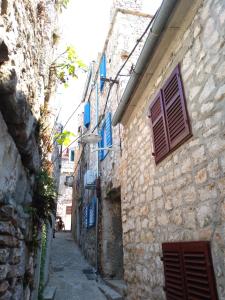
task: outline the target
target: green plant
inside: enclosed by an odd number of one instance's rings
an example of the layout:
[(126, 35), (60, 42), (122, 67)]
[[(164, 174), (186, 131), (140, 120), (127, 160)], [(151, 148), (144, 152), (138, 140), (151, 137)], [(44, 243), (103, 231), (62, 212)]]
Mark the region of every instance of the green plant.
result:
[(53, 43), (53, 45), (57, 45), (60, 39), (60, 35), (58, 33), (54, 32), (52, 35)]
[(78, 70), (87, 71), (87, 68), (85, 64), (78, 56), (73, 46), (68, 46), (65, 51), (60, 55), (56, 59), (53, 63), (53, 67), (55, 67), (57, 72), (56, 73), (57, 79), (58, 79), (60, 83), (64, 84), (65, 87), (68, 87), (68, 83), (70, 78), (77, 79), (78, 75), (77, 74)]
[(48, 220), (51, 224), (51, 218), (52, 212), (54, 215), (56, 208), (56, 199), (57, 195), (55, 183), (54, 179), (50, 176), (46, 170), (42, 169), (38, 175), (37, 176), (37, 180), (36, 191), (34, 195), (34, 207), (36, 210), (36, 214), (38, 219), (43, 221), (47, 221)]
[(40, 280), (38, 292), (38, 300), (42, 300), (43, 299), (44, 281), (44, 272), (46, 257), (47, 238), (47, 227), (45, 223), (44, 223), (42, 227), (41, 245), (42, 249), (41, 254), (41, 258), (40, 275)]
[(70, 1), (71, 0), (59, 0), (57, 1), (56, 2), (56, 7), (58, 11), (62, 12), (62, 10), (67, 8)]
[(52, 226), (52, 214), (55, 215), (56, 211), (56, 200), (57, 194), (54, 180), (49, 174), (47, 170), (42, 169), (39, 173), (36, 178), (36, 186), (33, 197), (33, 200), (31, 204), (25, 208), (26, 213), (30, 214), (33, 224), (32, 239), (26, 242), (28, 247), (30, 251), (35, 253), (40, 244), (40, 238), (38, 238), (40, 230), (42, 230), (44, 224), (48, 221)]
[(55, 141), (60, 145), (68, 146), (69, 145), (71, 141), (71, 137), (73, 137), (76, 135), (69, 131), (64, 131), (61, 133), (57, 133), (54, 137), (54, 141)]

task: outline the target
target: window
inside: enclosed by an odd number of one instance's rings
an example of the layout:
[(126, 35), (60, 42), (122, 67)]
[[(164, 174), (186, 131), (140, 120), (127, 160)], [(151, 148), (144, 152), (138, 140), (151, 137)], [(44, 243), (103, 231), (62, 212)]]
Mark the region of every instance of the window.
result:
[(165, 278), (165, 291), (167, 300), (177, 299), (178, 300), (199, 299), (218, 300), (215, 281), (209, 242), (205, 241), (197, 241), (195, 242), (187, 242), (165, 243), (162, 244), (164, 270)]
[(73, 162), (75, 158), (75, 155), (74, 150), (70, 150), (70, 161)]
[(72, 211), (72, 206), (66, 206), (66, 213), (67, 215), (71, 215)]
[(96, 199), (97, 198), (93, 197), (88, 207), (88, 228), (95, 226), (96, 222)]
[(90, 102), (87, 102), (84, 107), (84, 125), (87, 129), (89, 127), (90, 123)]
[(90, 203), (85, 205), (83, 209), (83, 219), (84, 227), (87, 229), (92, 227), (95, 226), (96, 222), (96, 199), (97, 198), (93, 197), (90, 202)]
[(160, 162), (166, 155), (178, 147), (182, 143), (186, 141), (192, 135), (186, 107), (186, 103), (183, 88), (180, 74), (179, 65), (178, 65), (173, 72), (155, 98), (152, 102), (149, 108), (149, 116), (151, 119), (152, 129), (153, 135), (154, 153), (156, 163)]
[(100, 90), (101, 92), (103, 91), (106, 75), (106, 58), (105, 54), (103, 54), (100, 65)]
[(88, 228), (88, 205), (85, 205), (83, 208), (83, 224), (85, 228)]
[[(100, 134), (102, 139), (101, 140), (99, 143), (99, 148), (104, 148), (111, 147), (112, 145), (112, 133), (111, 118), (111, 114), (109, 111), (106, 116), (106, 118), (102, 126)], [(100, 160), (103, 160), (106, 156), (108, 154), (108, 150), (107, 149), (103, 149), (99, 151), (99, 156)]]

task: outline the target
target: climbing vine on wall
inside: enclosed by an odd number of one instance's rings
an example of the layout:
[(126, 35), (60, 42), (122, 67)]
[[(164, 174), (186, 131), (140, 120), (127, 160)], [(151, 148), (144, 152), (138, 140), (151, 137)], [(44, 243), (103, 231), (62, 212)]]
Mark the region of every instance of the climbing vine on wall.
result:
[(46, 255), (47, 239), (47, 228), (46, 224), (43, 224), (42, 228), (41, 237), (41, 249), (42, 247), (41, 254), (41, 258), (40, 275), (40, 280), (38, 294), (38, 300), (43, 300), (44, 281), (44, 271), (46, 259)]
[(56, 199), (57, 195), (55, 183), (54, 178), (49, 175), (48, 171), (42, 169), (36, 177), (36, 185), (35, 192), (33, 198), (33, 202), (32, 206), (34, 210), (33, 216), (34, 220), (37, 225), (41, 224), (43, 221), (47, 221), (52, 222), (51, 218), (52, 214), (55, 214), (56, 206)]

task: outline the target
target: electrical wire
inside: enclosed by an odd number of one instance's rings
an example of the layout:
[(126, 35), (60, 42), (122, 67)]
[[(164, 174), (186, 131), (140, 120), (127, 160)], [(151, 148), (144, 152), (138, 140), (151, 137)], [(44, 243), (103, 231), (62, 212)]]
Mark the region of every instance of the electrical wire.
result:
[[(143, 38), (150, 28), (157, 14), (158, 10), (157, 11), (147, 26), (142, 34), (139, 39), (137, 39), (136, 43), (129, 54), (125, 61), (117, 72), (116, 75), (110, 84), (107, 95), (106, 100), (101, 118), (96, 125), (92, 130), (91, 133), (92, 133), (98, 128), (105, 116), (107, 106), (110, 94), (114, 83), (118, 78), (120, 74), (120, 73), (123, 69), (132, 55)], [(82, 134), (79, 136), (68, 145), (62, 152), (62, 153), (66, 151), (72, 144), (76, 142), (79, 138), (83, 136), (83, 134)], [(67, 124), (76, 111), (79, 107), (77, 107), (66, 123), (67, 126)], [(58, 157), (52, 162), (53, 164), (57, 158), (58, 160)], [(78, 105), (80, 106), (82, 102)], [(64, 127), (62, 128), (65, 128), (65, 124)], [(91, 90), (92, 92), (92, 89)]]
[(59, 109), (59, 111), (56, 118), (55, 119), (53, 126), (51, 131), (50, 136), (51, 137), (53, 133), (55, 128), (60, 114), (62, 107)]
[[(120, 68), (116, 74), (116, 75), (112, 81), (115, 82), (118, 78), (120, 75), (120, 73), (123, 69), (134, 52), (139, 44), (142, 40), (143, 38), (150, 28), (153, 22), (158, 11), (157, 11), (155, 15), (154, 15), (144, 31), (140, 37), (137, 41), (135, 45), (132, 49), (125, 61)], [(103, 113), (101, 120), (100, 119), (97, 125), (96, 125), (92, 131), (92, 133), (94, 132), (97, 127), (99, 127), (100, 123), (101, 123), (102, 119), (104, 119), (107, 106), (109, 98), (113, 85), (113, 83), (111, 83), (108, 91), (104, 108)]]

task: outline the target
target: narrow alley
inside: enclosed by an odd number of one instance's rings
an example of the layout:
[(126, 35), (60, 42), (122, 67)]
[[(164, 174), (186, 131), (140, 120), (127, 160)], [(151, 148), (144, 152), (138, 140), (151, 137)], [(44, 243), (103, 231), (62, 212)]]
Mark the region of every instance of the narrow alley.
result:
[(0, 300), (216, 300), (225, 300), (225, 0), (13, 0), (0, 0), (0, 292)]
[[(52, 251), (49, 282), (47, 292), (49, 292), (50, 296), (44, 298), (49, 300), (52, 292), (55, 291), (55, 295), (54, 300), (99, 300), (104, 300), (106, 299), (99, 289), (96, 280), (88, 280), (87, 276), (84, 274), (85, 270), (91, 270), (90, 266), (85, 260), (82, 256), (79, 249), (71, 237), (71, 233), (63, 232), (56, 233), (56, 237), (53, 241), (52, 246)], [(93, 279), (95, 274), (91, 274)]]

